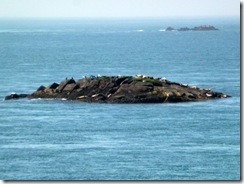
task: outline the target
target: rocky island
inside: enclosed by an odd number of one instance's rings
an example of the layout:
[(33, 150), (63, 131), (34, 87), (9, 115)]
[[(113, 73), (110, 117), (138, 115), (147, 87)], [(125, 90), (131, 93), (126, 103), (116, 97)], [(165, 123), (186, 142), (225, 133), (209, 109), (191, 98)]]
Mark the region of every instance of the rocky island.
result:
[(31, 94), (12, 94), (5, 97), (5, 100), (9, 100), (23, 98), (35, 99), (39, 98), (44, 99), (64, 99), (85, 102), (117, 103), (155, 103), (178, 102), (182, 102), (199, 101), (218, 98), (226, 98), (231, 96), (219, 92), (215, 92), (210, 89), (206, 89), (179, 83), (169, 81), (165, 77), (161, 78), (142, 75), (137, 75), (133, 76), (101, 76), (97, 77), (95, 76), (85, 77), (76, 81), (72, 78), (70, 79), (66, 79), (59, 83), (53, 83), (46, 87), (41, 85), (36, 91)]
[(171, 27), (166, 28), (166, 31), (213, 31), (218, 30), (218, 29), (211, 25), (202, 25), (200, 26), (199, 26), (192, 28), (185, 27), (177, 29), (175, 29)]

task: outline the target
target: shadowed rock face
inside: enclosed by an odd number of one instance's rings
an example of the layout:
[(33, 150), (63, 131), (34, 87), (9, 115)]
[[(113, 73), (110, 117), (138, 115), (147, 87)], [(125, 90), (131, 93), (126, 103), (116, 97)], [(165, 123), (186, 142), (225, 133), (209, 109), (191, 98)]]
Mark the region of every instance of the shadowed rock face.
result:
[(5, 97), (5, 100), (17, 99), (27, 97), (31, 99), (39, 98), (48, 99), (46, 98), (60, 99), (64, 98), (68, 100), (72, 100), (86, 102), (118, 103), (154, 103), (177, 102), (181, 102), (198, 101), (211, 99), (218, 98), (224, 98), (231, 97), (222, 93), (215, 92), (210, 89), (202, 89), (195, 86), (189, 86), (187, 85), (169, 81), (165, 78), (157, 78), (148, 76), (140, 75), (135, 76), (110, 76), (94, 77), (84, 78), (77, 81), (73, 79), (67, 80), (62, 81), (60, 84), (56, 83), (51, 83), (48, 87), (40, 86), (36, 91), (31, 94), (12, 94)]

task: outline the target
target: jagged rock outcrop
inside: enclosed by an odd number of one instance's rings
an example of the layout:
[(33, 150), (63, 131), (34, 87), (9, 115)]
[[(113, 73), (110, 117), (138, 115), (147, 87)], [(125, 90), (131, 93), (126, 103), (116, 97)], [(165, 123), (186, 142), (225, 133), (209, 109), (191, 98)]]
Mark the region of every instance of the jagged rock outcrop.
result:
[(198, 101), (211, 99), (218, 98), (226, 98), (231, 96), (218, 92), (215, 92), (210, 89), (202, 89), (195, 86), (190, 86), (186, 84), (182, 84), (168, 81), (166, 78), (158, 78), (142, 75), (138, 75), (134, 76), (108, 76), (96, 77), (92, 76), (83, 78), (77, 81), (73, 79), (67, 79), (63, 81), (59, 84), (57, 83), (53, 83), (47, 87), (41, 85), (36, 91), (31, 94), (20, 94), (22, 95), (12, 94), (5, 97), (5, 100), (24, 98), (26, 97), (32, 99), (37, 98), (41, 98), (45, 99), (49, 98), (56, 99), (63, 99), (87, 102), (119, 103), (153, 103), (176, 102), (181, 102)]

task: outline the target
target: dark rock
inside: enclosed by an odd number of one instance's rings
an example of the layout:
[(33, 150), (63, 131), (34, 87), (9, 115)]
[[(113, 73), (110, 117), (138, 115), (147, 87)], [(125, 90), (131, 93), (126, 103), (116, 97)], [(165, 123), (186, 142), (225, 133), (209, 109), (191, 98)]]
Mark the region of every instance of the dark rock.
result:
[(62, 90), (67, 86), (65, 85), (76, 83), (74, 79), (68, 79), (70, 80), (67, 79), (63, 81), (62, 81), (58, 87), (57, 90), (60, 92), (64, 91)]
[(67, 84), (62, 91), (65, 92), (69, 92), (73, 91), (74, 88), (79, 86), (74, 83), (71, 84)]
[(53, 89), (56, 89), (59, 85), (60, 84), (54, 83), (52, 84), (47, 88)]
[(176, 31), (174, 30), (181, 31), (214, 31), (218, 30), (218, 29), (211, 25), (200, 25), (202, 26), (198, 26), (193, 28), (184, 27), (177, 29), (171, 28), (173, 27), (169, 27), (165, 30), (168, 31)]
[(200, 25), (202, 26), (195, 27), (191, 30), (196, 31), (209, 31), (212, 30), (210, 31), (215, 30), (219, 30), (213, 26), (209, 25)]
[(193, 30), (187, 27), (185, 27), (183, 28), (178, 29), (178, 31), (188, 31)]
[(19, 97), (19, 95), (17, 94), (13, 94), (6, 96), (5, 99), (6, 100), (18, 99)]
[(165, 31), (175, 31), (175, 29), (171, 27), (167, 27)]
[(19, 95), (14, 93), (14, 94), (9, 95), (4, 98), (6, 100), (12, 100), (21, 98), (25, 98), (29, 96), (26, 94), (19, 94)]
[(24, 98), (28, 97), (28, 94), (21, 94), (20, 93), (19, 98)]
[(121, 83), (127, 79), (127, 77), (120, 77), (115, 80), (116, 85), (120, 85)]
[(5, 97), (6, 100), (12, 99), (16, 99), (24, 97), (33, 98), (53, 98), (58, 99), (65, 98), (69, 100), (75, 100), (85, 102), (92, 102), (115, 103), (170, 103), (207, 100), (207, 99), (224, 98), (230, 97), (231, 96), (221, 93), (212, 91), (211, 89), (202, 89), (195, 86), (190, 86), (186, 84), (182, 84), (170, 81), (165, 78), (158, 78), (142, 75), (138, 75), (134, 76), (124, 76), (120, 77), (116, 76), (106, 76), (98, 77), (92, 76), (89, 78), (85, 78), (81, 79), (76, 82), (73, 79), (62, 81), (59, 86), (56, 82), (46, 88), (43, 86), (39, 87), (36, 91), (29, 95), (21, 95), (13, 94)]
[(36, 90), (38, 91), (42, 91), (46, 89), (46, 87), (42, 85)]

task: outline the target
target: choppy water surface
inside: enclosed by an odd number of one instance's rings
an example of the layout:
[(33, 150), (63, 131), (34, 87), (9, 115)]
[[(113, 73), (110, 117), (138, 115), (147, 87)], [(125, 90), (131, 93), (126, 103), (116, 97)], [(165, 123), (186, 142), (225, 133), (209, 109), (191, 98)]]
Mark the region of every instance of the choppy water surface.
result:
[[(233, 180), (240, 180), (240, 31), (239, 20), (231, 18), (219, 19), (212, 18), (191, 20), (141, 19), (94, 20), (90, 19), (37, 20), (4, 19), (0, 20), (0, 99), (0, 131), (0, 179), (5, 180), (33, 179), (78, 180)], [(139, 73), (161, 77), (166, 77), (170, 80), (208, 88), (229, 94), (232, 98), (193, 103), (161, 104), (98, 104), (70, 102), (61, 100), (31, 100), (23, 99), (15, 101), (3, 101), (3, 97), (11, 92), (24, 93), (30, 93), (34, 91), (41, 85), (48, 85), (54, 82), (59, 82), (69, 76), (79, 80), (82, 76), (97, 75), (134, 75)], [(219, 31), (193, 32), (165, 32), (164, 29), (169, 26), (177, 28), (185, 26), (192, 27), (203, 24), (211, 24), (220, 29)]]

